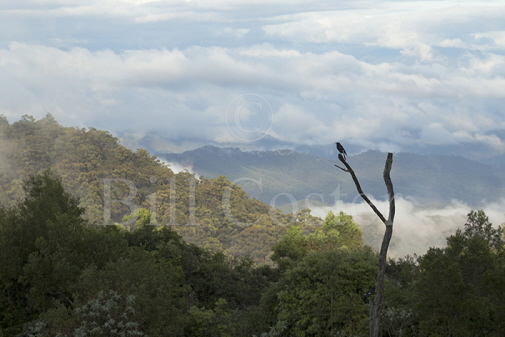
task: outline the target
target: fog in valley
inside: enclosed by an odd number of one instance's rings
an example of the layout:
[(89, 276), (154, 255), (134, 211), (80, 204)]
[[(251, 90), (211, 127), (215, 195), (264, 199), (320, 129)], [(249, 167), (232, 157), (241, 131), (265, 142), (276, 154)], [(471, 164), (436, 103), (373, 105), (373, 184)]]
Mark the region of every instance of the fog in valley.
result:
[[(464, 203), (454, 200), (448, 205), (441, 207), (428, 206), (416, 203), (415, 199), (407, 198), (396, 198), (396, 210), (393, 234), (389, 249), (389, 256), (396, 258), (414, 254), (422, 255), (431, 247), (444, 247), (446, 243), (446, 238), (455, 233), (458, 228), (462, 229), (466, 222), (468, 213), (475, 209)], [(338, 202), (332, 206), (318, 206), (310, 205), (312, 214), (324, 218), (329, 211), (338, 212), (342, 211), (347, 214), (352, 215), (355, 222), (359, 224), (364, 233), (374, 232), (373, 242), (367, 241), (379, 251), (384, 231), (384, 225), (365, 202), (359, 200), (359, 202), (353, 203)], [(483, 208), (490, 222), (496, 227), (505, 222), (505, 198), (488, 204)], [(389, 204), (384, 201), (373, 200), (373, 202), (386, 218), (389, 211)], [(364, 239), (368, 239), (366, 234)]]

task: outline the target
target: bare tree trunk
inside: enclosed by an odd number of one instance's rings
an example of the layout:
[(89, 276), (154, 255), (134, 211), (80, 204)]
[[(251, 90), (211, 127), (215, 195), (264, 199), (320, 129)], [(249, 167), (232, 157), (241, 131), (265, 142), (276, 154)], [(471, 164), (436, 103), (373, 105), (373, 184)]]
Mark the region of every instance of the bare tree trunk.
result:
[(389, 214), (387, 220), (362, 190), (358, 180), (353, 170), (347, 162), (345, 157), (341, 153), (338, 157), (341, 162), (345, 165), (346, 169), (336, 165), (339, 168), (350, 173), (360, 195), (368, 204), (385, 225), (386, 228), (381, 247), (378, 268), (377, 281), (375, 297), (371, 302), (371, 306), (370, 319), (370, 337), (378, 337), (380, 334), (380, 320), (384, 291), (384, 282), (387, 259), (387, 253), (393, 230), (393, 224), (395, 213), (395, 209), (394, 190), (390, 175), (393, 159), (393, 153), (388, 153), (383, 175), (384, 180), (387, 188), (389, 199)]
[(387, 252), (390, 240), (392, 236), (393, 229), (393, 225), (386, 225), (386, 229), (381, 247), (380, 255), (379, 260), (379, 265), (377, 277), (376, 295), (375, 296), (374, 303), (373, 314), (371, 318), (372, 321), (370, 335), (372, 337), (378, 337), (380, 333), (380, 317), (382, 309), (382, 305), (384, 292), (384, 285), (385, 271), (387, 259)]

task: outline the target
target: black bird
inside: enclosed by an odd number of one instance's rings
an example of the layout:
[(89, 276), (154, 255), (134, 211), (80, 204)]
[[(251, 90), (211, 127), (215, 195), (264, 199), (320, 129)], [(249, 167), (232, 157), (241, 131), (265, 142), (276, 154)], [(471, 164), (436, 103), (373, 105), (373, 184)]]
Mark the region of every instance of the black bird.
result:
[(377, 287), (373, 286), (372, 287), (371, 286), (363, 296), (365, 298), (366, 298), (374, 294), (376, 288)]
[(347, 155), (347, 154), (344, 148), (341, 144), (342, 143), (336, 142), (336, 147), (339, 152), (345, 155)]

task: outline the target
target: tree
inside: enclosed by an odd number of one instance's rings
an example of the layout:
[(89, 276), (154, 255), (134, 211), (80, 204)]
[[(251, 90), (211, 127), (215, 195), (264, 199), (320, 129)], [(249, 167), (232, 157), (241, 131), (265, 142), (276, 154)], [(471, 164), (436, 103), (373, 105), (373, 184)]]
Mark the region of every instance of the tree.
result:
[(464, 230), (459, 230), (453, 235), (447, 238), (447, 248), (432, 248), (423, 256), (419, 258), (420, 276), (414, 287), (416, 298), (416, 310), (419, 315), (420, 334), (435, 333), (441, 335), (474, 336), (478, 335), (489, 336), (502, 336), (505, 332), (505, 286), (503, 282), (505, 271), (504, 241), (501, 237), (501, 229), (492, 227), (483, 210), (469, 212)]
[(157, 226), (158, 225), (157, 221), (153, 215), (150, 210), (143, 208), (136, 208), (135, 211), (123, 217), (123, 222), (127, 224), (132, 228), (135, 228), (147, 225)]
[(351, 216), (341, 212), (337, 216), (331, 211), (329, 211), (320, 229), (317, 230), (308, 237), (309, 244), (313, 249), (320, 250), (324, 250), (337, 248), (350, 249), (355, 249), (360, 247), (363, 245), (363, 241), (361, 231), (358, 226), (353, 220)]
[(85, 267), (103, 268), (109, 261), (113, 261), (126, 252), (127, 244), (121, 232), (114, 226), (92, 227), (82, 216), (84, 210), (78, 206), (80, 201), (64, 190), (60, 177), (56, 176), (52, 171), (47, 170), (39, 174), (26, 179), (24, 187), (26, 198), (13, 208), (0, 208), (0, 293), (0, 322), (6, 334), (12, 335), (20, 331), (22, 324), (26, 322), (34, 322), (41, 326), (34, 319), (46, 312), (63, 311), (74, 306), (76, 300), (75, 285)]
[(126, 297), (122, 296), (116, 292), (111, 290), (107, 293), (100, 291), (96, 298), (92, 299), (85, 304), (75, 310), (80, 319), (80, 326), (74, 330), (74, 336), (78, 337), (99, 336), (107, 337), (110, 336), (143, 336), (144, 334), (139, 328), (139, 324), (130, 319), (136, 312), (133, 306), (135, 302), (135, 296), (131, 295)]
[(69, 303), (72, 301), (69, 289), (72, 280), (79, 276), (75, 272), (80, 263), (85, 263), (82, 258), (74, 249), (74, 245), (83, 241), (82, 235), (86, 221), (82, 219), (83, 209), (78, 206), (79, 201), (64, 190), (60, 178), (53, 174), (49, 169), (38, 175), (32, 176), (25, 181), (24, 190), (27, 197), (15, 207), (8, 209), (0, 208), (0, 271), (1, 291), (4, 301), (0, 321), (6, 321), (13, 330), (18, 329), (21, 322), (30, 321), (34, 316), (52, 306), (55, 299)]
[(395, 209), (394, 190), (390, 175), (393, 161), (393, 153), (388, 153), (383, 174), (383, 177), (387, 188), (389, 199), (389, 212), (387, 220), (373, 203), (366, 195), (363, 191), (354, 171), (348, 163), (346, 158), (341, 152), (338, 156), (339, 160), (343, 163), (346, 168), (345, 169), (335, 164), (335, 166), (346, 172), (350, 173), (353, 180), (360, 195), (368, 204), (385, 225), (386, 229), (381, 246), (378, 267), (377, 282), (376, 286), (375, 299), (370, 297), (371, 312), (370, 316), (370, 337), (378, 337), (380, 333), (380, 320), (384, 290), (384, 285), (385, 271), (387, 263), (387, 253), (393, 230), (393, 225), (395, 213)]
[(302, 229), (300, 226), (294, 226), (289, 228), (288, 228), (286, 233), (279, 242), (275, 244), (272, 248), (274, 252), (271, 258), (273, 262), (276, 262), (281, 270), (285, 270), (304, 257), (310, 249), (309, 242)]
[(79, 304), (84, 304), (96, 298), (100, 292), (108, 293), (113, 289), (123, 300), (135, 295), (134, 311), (128, 319), (139, 324), (139, 329), (149, 335), (158, 336), (166, 335), (175, 336), (181, 336), (185, 323), (185, 317), (184, 312), (188, 307), (190, 288), (184, 281), (184, 272), (178, 262), (177, 255), (173, 259), (163, 258), (158, 255), (170, 253), (165, 251), (171, 248), (160, 244), (158, 249), (154, 251), (144, 250), (140, 247), (130, 247), (124, 256), (120, 257), (117, 261), (110, 261), (101, 269), (91, 266), (83, 270), (78, 281), (74, 286), (75, 291), (79, 296)]
[(376, 256), (368, 246), (364, 246), (360, 229), (351, 217), (341, 212), (337, 215), (330, 211), (319, 228), (303, 228), (301, 224), (289, 227), (279, 242), (272, 247), (273, 252), (272, 260), (278, 264), (281, 275), (280, 280), (264, 293), (261, 307), (267, 313), (268, 325), (273, 328), (269, 335), (284, 336), (325, 336), (339, 333), (346, 335), (361, 334), (366, 327), (367, 307), (361, 295), (369, 288), (377, 268), (375, 262)]
[(330, 211), (319, 228), (310, 225), (303, 222), (301, 224), (288, 227), (285, 234), (276, 244), (272, 246), (273, 254), (271, 258), (278, 265), (281, 270), (285, 270), (292, 266), (302, 259), (310, 251), (318, 251), (338, 249), (346, 249), (353, 250), (361, 248), (363, 245), (362, 233), (358, 226), (353, 220), (351, 216), (341, 212), (337, 215)]
[(417, 263), (417, 259), (411, 256), (407, 256), (403, 258), (389, 259), (387, 267), (386, 274), (384, 307), (382, 311), (381, 324), (382, 335), (399, 337), (408, 336), (415, 336), (417, 333), (418, 319), (417, 310), (415, 310), (415, 294), (414, 287), (419, 277), (419, 268)]
[(368, 309), (362, 297), (363, 292), (368, 288), (376, 272), (375, 260), (376, 256), (368, 246), (357, 250), (335, 249), (320, 251), (311, 251), (298, 263), (284, 274), (279, 282), (279, 290), (277, 294), (277, 301), (278, 323), (285, 322), (282, 336), (321, 336), (340, 335), (349, 336), (362, 335), (367, 329), (367, 319)]
[(233, 256), (240, 257), (249, 256), (259, 263), (273, 264), (270, 258), (271, 252), (271, 247), (279, 240), (280, 234), (284, 232), (285, 228), (281, 226), (277, 226), (272, 223), (272, 219), (266, 215), (262, 215), (253, 225), (243, 229), (240, 233), (233, 236), (233, 240), (231, 245), (230, 252)]

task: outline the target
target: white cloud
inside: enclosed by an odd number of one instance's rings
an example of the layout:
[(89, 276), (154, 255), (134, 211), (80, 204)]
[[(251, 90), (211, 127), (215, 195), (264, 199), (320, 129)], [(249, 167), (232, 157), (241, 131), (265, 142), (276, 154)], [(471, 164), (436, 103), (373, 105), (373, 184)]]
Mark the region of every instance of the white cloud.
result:
[(316, 116), (306, 111), (302, 108), (296, 105), (290, 104), (283, 104), (274, 115), (274, 119), (275, 123), (271, 135), (282, 140), (298, 143), (306, 143), (310, 144), (314, 143), (314, 139), (317, 139), (326, 134), (332, 134), (332, 129), (330, 125), (326, 125)]
[(439, 42), (438, 45), (438, 46), (442, 47), (455, 48), (467, 48), (467, 46), (460, 38), (457, 38), (453, 39), (445, 39)]
[(421, 134), (421, 140), (428, 144), (453, 144), (457, 143), (457, 142), (453, 134), (445, 129), (444, 126), (439, 123), (432, 123), (424, 128)]
[[(114, 131), (163, 129), (171, 137), (189, 137), (225, 142), (239, 141), (227, 125), (226, 110), (236, 97), (248, 93), (264, 97), (276, 118), (269, 134), (282, 139), (307, 143), (326, 143), (338, 138), (353, 137), (356, 141), (386, 148), (400, 149), (405, 142), (434, 141), (438, 144), (451, 144), (466, 141), (488, 143), (499, 149), (503, 148), (500, 140), (483, 135), (489, 129), (505, 127), (503, 109), (505, 97), (505, 57), (501, 51), (503, 47), (505, 6), (498, 3), (446, 2), (345, 2), (341, 3), (300, 1), (288, 8), (280, 1), (146, 1), (142, 0), (120, 1), (22, 1), (0, 7), (0, 62), (0, 93), (3, 98), (0, 111), (12, 121), (27, 113), (39, 118), (49, 111), (65, 125), (94, 126)], [(242, 116), (248, 127), (262, 125), (261, 116), (250, 111), (249, 116)]]
[[(389, 251), (389, 257), (402, 257), (408, 254), (424, 254), (431, 247), (444, 247), (448, 236), (455, 234), (457, 229), (462, 229), (467, 220), (467, 215), (473, 210), (470, 206), (455, 200), (443, 207), (429, 207), (420, 204), (411, 198), (405, 198), (397, 197), (396, 202), (396, 210), (393, 234)], [(374, 229), (379, 231), (381, 238), (384, 231), (384, 226), (380, 220), (373, 212), (367, 204), (359, 200), (355, 203), (349, 203), (337, 202), (333, 207), (316, 207), (309, 205), (313, 214), (324, 218), (328, 211), (336, 213), (341, 211), (352, 216), (354, 221), (364, 230)], [(505, 222), (505, 211), (504, 213), (505, 200), (500, 200), (489, 204), (483, 208), (491, 223), (496, 227)], [(382, 201), (372, 200), (377, 207), (382, 213), (387, 215), (388, 209), (388, 204)], [(380, 250), (380, 244), (374, 248)]]
[(161, 160), (160, 161), (166, 165), (175, 173), (179, 173), (185, 171), (187, 171), (191, 173), (195, 173), (192, 171), (192, 167), (193, 166), (189, 165), (184, 166), (177, 163), (168, 162)]

